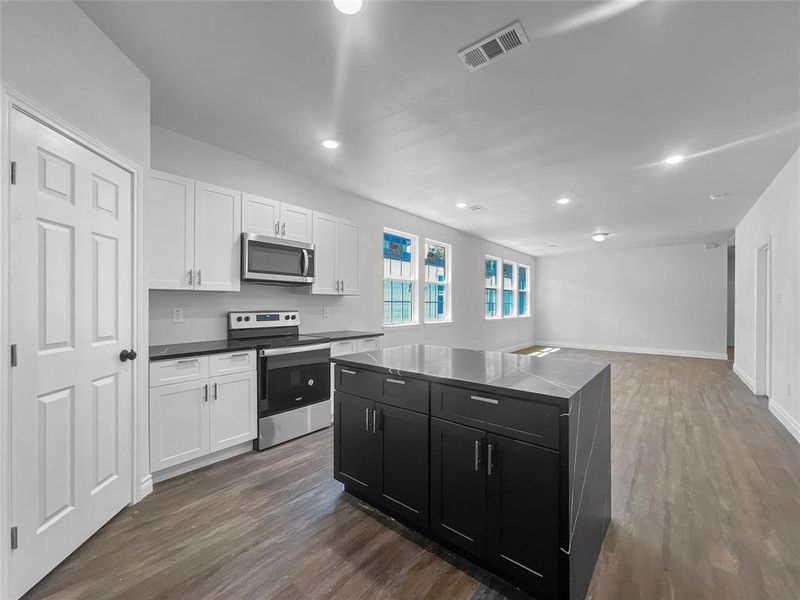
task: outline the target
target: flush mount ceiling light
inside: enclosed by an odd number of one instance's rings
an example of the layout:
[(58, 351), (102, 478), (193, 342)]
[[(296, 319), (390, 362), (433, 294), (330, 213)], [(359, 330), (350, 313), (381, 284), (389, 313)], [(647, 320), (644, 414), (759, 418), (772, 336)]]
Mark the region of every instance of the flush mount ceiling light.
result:
[(463, 202), (458, 202), (456, 205), (457, 208), (463, 208), (467, 207), (467, 203)]
[(556, 203), (561, 205), (565, 205), (569, 203), (570, 203), (571, 199), (567, 197), (563, 197), (556, 200)]
[(598, 232), (600, 233), (596, 233), (591, 236), (592, 240), (596, 241), (597, 242), (602, 242), (611, 234), (603, 232)]
[(722, 199), (731, 195), (729, 192), (722, 192), (724, 193), (719, 193), (710, 195), (709, 198), (712, 200), (717, 200)]
[(329, 139), (327, 140), (322, 141), (322, 146), (327, 149), (329, 150), (333, 150), (338, 149), (341, 145), (339, 141)]
[(359, 13), (363, 8), (364, 4), (364, 0), (333, 0), (334, 5), (339, 12), (348, 15), (353, 15)]
[(686, 158), (682, 155), (673, 155), (668, 157), (663, 161), (663, 162), (668, 165), (675, 165), (680, 163), (684, 161)]

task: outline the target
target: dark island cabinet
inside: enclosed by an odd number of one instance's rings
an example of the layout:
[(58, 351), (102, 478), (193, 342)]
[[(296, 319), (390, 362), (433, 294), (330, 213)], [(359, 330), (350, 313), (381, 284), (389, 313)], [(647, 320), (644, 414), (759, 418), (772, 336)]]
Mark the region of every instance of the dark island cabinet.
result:
[(335, 395), (334, 460), (335, 478), (343, 483), (352, 491), (380, 504), (389, 511), (422, 528), (428, 528), (429, 508), (429, 428), (427, 415), (364, 399), (337, 391)]

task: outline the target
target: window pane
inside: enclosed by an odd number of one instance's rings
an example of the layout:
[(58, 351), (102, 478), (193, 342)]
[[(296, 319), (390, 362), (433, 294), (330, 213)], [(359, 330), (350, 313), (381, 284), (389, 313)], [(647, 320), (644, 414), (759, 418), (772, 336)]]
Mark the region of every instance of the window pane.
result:
[(412, 240), (406, 237), (384, 232), (384, 277), (410, 278), (412, 273)]
[(485, 264), (485, 287), (490, 288), (497, 287), (497, 260), (491, 259), (486, 259)]
[(527, 292), (521, 291), (519, 294), (519, 305), (518, 307), (519, 315), (523, 316), (527, 315)]
[(527, 271), (528, 271), (527, 267), (520, 266), (518, 269), (518, 278), (519, 282), (518, 286), (519, 290), (527, 290)]
[(447, 248), (443, 245), (430, 242), (426, 242), (426, 251), (424, 263), (425, 265), (425, 276), (427, 281), (446, 281), (446, 276)]
[(503, 287), (507, 289), (513, 288), (514, 283), (513, 279), (514, 275), (514, 265), (509, 263), (503, 263)]
[(413, 310), (412, 299), (412, 282), (393, 280), (384, 280), (384, 323), (389, 324), (407, 323), (411, 322)]
[(426, 321), (441, 321), (447, 319), (446, 308), (446, 299), (447, 289), (445, 285), (429, 283), (425, 285), (425, 317)]
[(513, 316), (513, 291), (509, 290), (503, 290), (503, 316)]
[(488, 287), (485, 291), (485, 315), (488, 317), (493, 317), (497, 316), (497, 290)]

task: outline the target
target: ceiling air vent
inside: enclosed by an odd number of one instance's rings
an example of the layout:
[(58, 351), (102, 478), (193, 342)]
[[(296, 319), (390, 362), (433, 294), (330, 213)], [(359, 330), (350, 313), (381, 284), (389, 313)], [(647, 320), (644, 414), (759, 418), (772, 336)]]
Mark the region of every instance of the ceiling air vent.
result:
[(466, 207), (469, 210), (475, 212), (480, 212), (485, 211), (488, 209), (487, 208), (481, 205), (477, 204), (473, 204)]
[(517, 21), (489, 36), (459, 51), (458, 55), (470, 71), (476, 71), (504, 56), (528, 44), (528, 39), (519, 21)]

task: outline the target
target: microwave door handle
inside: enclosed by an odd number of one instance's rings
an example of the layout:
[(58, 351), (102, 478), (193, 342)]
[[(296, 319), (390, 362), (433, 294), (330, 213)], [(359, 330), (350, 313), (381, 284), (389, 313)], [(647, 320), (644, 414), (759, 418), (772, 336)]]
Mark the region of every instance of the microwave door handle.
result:
[(309, 267), (309, 257), (307, 249), (303, 248), (302, 251), (302, 274), (304, 277), (307, 276)]

